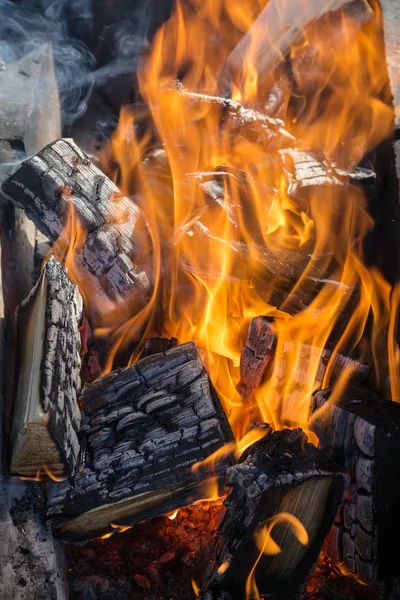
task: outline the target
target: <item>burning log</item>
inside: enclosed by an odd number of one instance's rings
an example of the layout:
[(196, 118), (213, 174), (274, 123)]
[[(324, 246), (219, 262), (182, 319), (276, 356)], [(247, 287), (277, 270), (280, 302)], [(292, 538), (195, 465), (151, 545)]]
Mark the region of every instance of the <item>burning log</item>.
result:
[(76, 400), (80, 385), (79, 373), (81, 363), (80, 356), (80, 336), (78, 328), (82, 315), (82, 299), (76, 287), (68, 279), (64, 270), (56, 260), (52, 258), (45, 264), (41, 277), (27, 299), (21, 304), (16, 313), (17, 327), (17, 352), (13, 415), (11, 434), (11, 473), (26, 476), (34, 476), (44, 465), (57, 475), (63, 474), (65, 470), (74, 471), (79, 452), (78, 432), (80, 424), (80, 411)]
[(257, 317), (251, 320), (246, 343), (242, 350), (240, 362), (240, 381), (237, 389), (244, 399), (251, 400), (260, 385), (266, 369), (271, 362), (276, 365), (275, 374), (278, 380), (284, 380), (290, 366), (289, 362), (294, 350), (298, 359), (293, 377), (295, 382), (300, 386), (307, 384), (310, 376), (310, 363), (318, 361), (315, 373), (315, 387), (320, 387), (325, 379), (328, 385), (332, 385), (346, 371), (349, 379), (353, 382), (363, 382), (367, 380), (370, 374), (370, 367), (354, 358), (314, 346), (299, 344), (294, 348), (293, 343), (285, 343), (276, 356), (277, 335), (272, 319), (268, 317)]
[(352, 479), (344, 506), (340, 511), (327, 543), (326, 551), (336, 562), (343, 562), (349, 571), (366, 581), (382, 579), (392, 574), (399, 566), (397, 545), (400, 532), (400, 517), (398, 511), (400, 500), (400, 482), (398, 476), (400, 456), (400, 405), (383, 399), (359, 384), (347, 390), (337, 405), (330, 403), (330, 389), (317, 393), (314, 397), (312, 408), (311, 427), (318, 437), (323, 448), (330, 450), (334, 459), (345, 467)]
[(244, 67), (245, 57), (251, 55), (253, 65), (259, 75), (268, 76), (275, 67), (284, 60), (291, 46), (300, 39), (305, 28), (315, 20), (330, 12), (342, 10), (348, 11), (357, 21), (361, 25), (371, 19), (374, 14), (366, 0), (331, 0), (322, 3), (318, 0), (310, 0), (301, 6), (290, 2), (281, 3), (277, 0), (271, 0), (265, 6), (248, 31), (228, 56), (222, 77), (222, 81), (225, 86), (232, 76), (241, 77)]
[(61, 139), (47, 146), (35, 156), (28, 160), (9, 178), (2, 184), (2, 193), (6, 198), (25, 210), (29, 218), (35, 223), (39, 230), (53, 242), (65, 234), (65, 227), (71, 206), (88, 234), (80, 252), (75, 251), (75, 259), (81, 270), (97, 290), (97, 294), (102, 291), (107, 297), (121, 300), (132, 295), (137, 298), (146, 294), (150, 289), (149, 276), (136, 262), (144, 236), (139, 232), (140, 210), (132, 201), (122, 195), (118, 189), (89, 159), (71, 140)]
[(233, 489), (226, 501), (227, 512), (220, 526), (213, 551), (211, 564), (206, 577), (206, 599), (220, 598), (239, 599), (250, 597), (256, 586), (261, 597), (287, 600), (295, 595), (317, 557), (325, 536), (333, 522), (338, 506), (342, 501), (348, 481), (347, 476), (341, 472), (330, 458), (307, 442), (307, 436), (299, 429), (277, 431), (268, 435), (247, 450), (239, 463), (228, 470), (227, 481)]
[(221, 112), (221, 119), (230, 123), (236, 134), (239, 132), (246, 139), (252, 142), (265, 144), (269, 148), (285, 147), (293, 145), (294, 137), (285, 129), (283, 121), (279, 119), (274, 119), (266, 115), (252, 109), (246, 108), (239, 103), (230, 99), (192, 92), (188, 91), (180, 81), (175, 81), (162, 86), (162, 93), (177, 93), (190, 104), (213, 107)]
[(323, 188), (327, 186), (343, 187), (349, 181), (367, 185), (375, 182), (376, 178), (376, 174), (370, 169), (359, 167), (355, 169), (351, 170), (341, 168), (333, 162), (329, 162), (323, 157), (319, 157), (315, 154), (311, 152), (306, 152), (295, 149), (285, 149), (280, 152), (283, 161), (284, 171), (286, 177), (288, 194), (296, 198), (300, 194), (312, 190)]
[(267, 317), (257, 317), (251, 321), (245, 346), (243, 348), (240, 361), (240, 379), (237, 388), (244, 400), (249, 401), (252, 399), (261, 382), (266, 369), (274, 354), (277, 339), (271, 319)]
[(233, 440), (231, 429), (193, 343), (189, 343), (143, 359), (133, 366), (106, 375), (84, 389), (80, 399), (85, 414), (81, 430), (81, 442), (85, 449), (86, 461), (82, 469), (72, 477), (60, 483), (48, 485), (48, 514), (56, 534), (68, 539), (81, 540), (92, 538), (111, 530), (110, 524), (129, 525), (145, 519), (172, 511), (207, 495), (205, 487), (210, 475), (218, 475), (226, 461), (215, 467), (207, 462), (201, 470), (201, 478), (191, 467)]
[(158, 337), (154, 338), (149, 338), (144, 341), (140, 355), (140, 358), (144, 358), (156, 354), (163, 353), (172, 348), (178, 346), (178, 341), (175, 337), (169, 338), (163, 338)]

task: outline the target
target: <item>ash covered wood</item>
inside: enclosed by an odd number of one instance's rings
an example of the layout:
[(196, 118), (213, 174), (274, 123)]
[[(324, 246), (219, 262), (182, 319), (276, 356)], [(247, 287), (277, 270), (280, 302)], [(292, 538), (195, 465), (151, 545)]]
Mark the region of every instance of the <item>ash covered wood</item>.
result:
[(228, 422), (193, 343), (189, 343), (141, 360), (133, 366), (108, 374), (84, 389), (80, 399), (85, 414), (81, 429), (81, 441), (85, 449), (83, 466), (76, 475), (63, 482), (48, 485), (48, 516), (57, 535), (74, 540), (91, 538), (110, 530), (110, 523), (125, 525), (174, 510), (206, 495), (205, 482), (209, 476), (225, 471), (226, 460), (214, 466), (210, 463), (198, 470), (191, 469), (194, 464), (207, 458), (215, 451), (234, 439)]
[(400, 516), (398, 510), (400, 499), (400, 484), (398, 473), (400, 458), (400, 404), (386, 401), (361, 385), (356, 385), (347, 390), (336, 406), (330, 402), (330, 389), (322, 391), (313, 396), (311, 427), (318, 437), (323, 448), (330, 450), (336, 461), (344, 466), (352, 478), (346, 500), (327, 541), (326, 552), (334, 559), (343, 563), (354, 574), (367, 581), (382, 579), (392, 575), (400, 565), (397, 543), (400, 532)]
[(54, 242), (61, 236), (70, 235), (64, 230), (71, 209), (87, 232), (82, 248), (75, 249), (75, 259), (81, 270), (81, 277), (93, 282), (94, 287), (111, 298), (122, 299), (133, 296), (142, 302), (150, 287), (150, 280), (144, 268), (138, 266), (136, 261), (141, 249), (141, 244), (146, 236), (138, 231), (142, 213), (133, 202), (122, 195), (118, 188), (97, 168), (72, 140), (62, 139), (47, 146), (40, 153), (29, 159), (9, 178), (2, 185), (3, 196), (25, 210), (41, 232)]
[(21, 304), (16, 313), (17, 331), (17, 352), (12, 425), (10, 437), (11, 453), (10, 471), (15, 475), (33, 476), (46, 465), (55, 475), (63, 474), (65, 470), (74, 472), (79, 451), (78, 433), (80, 424), (80, 412), (77, 401), (80, 385), (79, 371), (81, 366), (79, 325), (82, 317), (82, 299), (76, 287), (68, 279), (64, 270), (55, 259), (51, 258), (45, 265), (41, 277), (27, 299)]
[(376, 174), (370, 169), (363, 167), (359, 167), (352, 170), (341, 168), (335, 163), (322, 156), (318, 156), (312, 152), (307, 152), (295, 149), (286, 149), (280, 152), (282, 159), (284, 172), (286, 177), (288, 194), (293, 197), (297, 197), (303, 193), (309, 191), (319, 191), (329, 186), (340, 187), (344, 186), (349, 182), (358, 182), (365, 185), (370, 185), (374, 183), (376, 179)]
[[(307, 442), (307, 436), (299, 429), (278, 431), (268, 435), (248, 449), (239, 463), (228, 470), (227, 482), (233, 489), (226, 501), (227, 511), (218, 532), (206, 581), (205, 599), (223, 598), (240, 600), (246, 597), (246, 582), (258, 558), (254, 573), (259, 595), (263, 597), (286, 600), (295, 596), (307, 573), (316, 559), (325, 536), (333, 522), (337, 509), (343, 498), (349, 478), (338, 469), (332, 459)], [(256, 537), (267, 526), (272, 524), (274, 517), (282, 513), (294, 516), (307, 531), (309, 541), (305, 544), (299, 541), (299, 536), (294, 535), (294, 529), (285, 518), (273, 526), (272, 538), (280, 546), (281, 552), (262, 552), (262, 541), (256, 542)]]
[(257, 317), (251, 320), (247, 339), (242, 351), (240, 362), (240, 379), (237, 388), (244, 400), (249, 401), (252, 399), (261, 382), (266, 369), (273, 356), (277, 339), (273, 324), (268, 317)]
[(199, 105), (200, 109), (205, 106), (219, 110), (221, 114), (221, 122), (223, 121), (231, 127), (236, 135), (240, 134), (246, 139), (251, 142), (264, 144), (270, 149), (291, 146), (294, 141), (294, 137), (285, 129), (283, 120), (278, 119), (274, 119), (253, 109), (247, 108), (235, 101), (226, 98), (193, 92), (186, 89), (180, 81), (173, 81), (163, 85), (161, 91), (164, 94), (179, 94), (183, 99), (187, 101), (189, 107)]

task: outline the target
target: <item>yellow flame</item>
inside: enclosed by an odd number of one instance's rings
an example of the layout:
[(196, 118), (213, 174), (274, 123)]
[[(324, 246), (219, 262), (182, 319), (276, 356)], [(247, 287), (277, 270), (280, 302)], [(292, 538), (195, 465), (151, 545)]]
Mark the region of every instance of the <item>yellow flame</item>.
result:
[(178, 509), (166, 515), (170, 520), (174, 520), (177, 516), (179, 511)]
[[(159, 28), (138, 73), (140, 92), (148, 107), (123, 107), (120, 122), (102, 159), (104, 169), (117, 179), (123, 193), (139, 199), (149, 238), (143, 253), (150, 257), (154, 290), (146, 306), (126, 316), (127, 305), (113, 307), (111, 322), (103, 319), (101, 302), (79, 267), (79, 250), (87, 234), (71, 214), (67, 228), (68, 247), (60, 241), (55, 250), (68, 265), (70, 275), (83, 288), (86, 310), (97, 315), (92, 324), (97, 337), (106, 337), (112, 346), (105, 372), (112, 369), (115, 356), (151, 336), (175, 337), (182, 343), (195, 340), (239, 444), (219, 451), (211, 460), (218, 460), (228, 452), (239, 453), (250, 422), (260, 420), (275, 428), (300, 426), (307, 430), (311, 395), (322, 385), (321, 358), (327, 344), (334, 354), (362, 353), (374, 366), (381, 392), (396, 401), (400, 398), (399, 368), (400, 354), (396, 336), (400, 288), (391, 286), (376, 267), (365, 266), (362, 241), (374, 226), (363, 191), (351, 183), (348, 173), (394, 130), (393, 110), (387, 92), (387, 73), (379, 50), (379, 28), (376, 18), (361, 25), (346, 11), (329, 12), (306, 26), (309, 4), (302, 0), (295, 5), (305, 27), (289, 46), (291, 75), (284, 64), (284, 54), (274, 36), (293, 9), (293, 0), (276, 1), (276, 15), (260, 37), (253, 36), (242, 65), (231, 73), (230, 89), (233, 100), (242, 102), (243, 107), (212, 100), (227, 90), (221, 85), (228, 58), (266, 5), (265, 0), (177, 0), (169, 20)], [(240, 357), (251, 319), (261, 315), (274, 318), (277, 341), (275, 358), (252, 402), (246, 402), (238, 392)], [(305, 152), (317, 158), (328, 185), (298, 190), (292, 182), (295, 152)], [(259, 67), (259, 43), (276, 50), (277, 67), (264, 74)], [(335, 395), (343, 394), (350, 377), (335, 386)], [(273, 124), (267, 112), (282, 120)], [(281, 98), (272, 110), (274, 98)], [(261, 123), (259, 113), (267, 115)]]

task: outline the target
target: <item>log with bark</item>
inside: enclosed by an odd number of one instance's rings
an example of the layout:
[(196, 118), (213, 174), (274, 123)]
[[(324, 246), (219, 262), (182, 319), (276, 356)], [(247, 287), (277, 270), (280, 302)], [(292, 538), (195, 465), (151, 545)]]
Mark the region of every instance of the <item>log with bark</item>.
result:
[[(3, 196), (25, 210), (41, 232), (54, 243), (61, 237), (64, 244), (73, 243), (71, 231), (65, 230), (69, 218), (77, 218), (87, 234), (74, 248), (74, 258), (79, 274), (79, 283), (91, 287), (92, 297), (97, 297), (100, 304), (99, 294), (113, 300), (120, 300), (123, 306), (130, 300), (142, 303), (151, 287), (148, 270), (138, 264), (138, 257), (147, 238), (145, 232), (140, 230), (141, 212), (133, 202), (121, 194), (119, 190), (89, 159), (71, 140), (61, 139), (49, 145), (36, 155), (28, 160), (9, 178), (2, 185)], [(106, 310), (107, 303), (101, 308)]]
[(51, 258), (45, 265), (41, 277), (29, 296), (19, 307), (16, 314), (17, 336), (16, 364), (10, 439), (10, 473), (26, 476), (35, 476), (37, 472), (46, 467), (56, 475), (74, 471), (79, 453), (78, 433), (80, 425), (80, 412), (77, 401), (80, 385), (80, 339), (79, 326), (82, 316), (82, 299), (76, 287), (68, 279), (64, 270), (55, 259)]
[(231, 78), (240, 79), (244, 74), (243, 70), (247, 64), (245, 60), (251, 53), (252, 63), (259, 77), (258, 84), (271, 74), (274, 68), (283, 61), (288, 54), (291, 46), (300, 39), (305, 28), (314, 21), (333, 11), (344, 11), (351, 15), (359, 26), (369, 21), (374, 14), (366, 0), (329, 0), (322, 3), (318, 0), (310, 0), (306, 3), (301, 4), (276, 0), (269, 0), (244, 36), (228, 56), (221, 78), (221, 86), (225, 89), (230, 86)]
[(80, 399), (84, 414), (80, 437), (83, 450), (83, 466), (74, 476), (60, 483), (48, 484), (48, 515), (56, 535), (75, 540), (89, 539), (111, 530), (110, 524), (129, 525), (151, 517), (169, 512), (206, 496), (210, 477), (223, 477), (226, 466), (232, 459), (228, 457), (213, 465), (211, 460), (195, 471), (192, 466), (234, 440), (228, 422), (193, 343), (189, 343), (140, 360), (135, 365), (106, 375), (84, 389)]
[(337, 522), (330, 532), (325, 551), (337, 562), (343, 562), (349, 571), (366, 581), (386, 578), (394, 573), (400, 566), (397, 543), (400, 533), (400, 517), (398, 509), (400, 501), (400, 482), (398, 476), (400, 460), (400, 404), (386, 401), (361, 385), (354, 385), (347, 390), (337, 404), (330, 402), (331, 390), (327, 389), (315, 394), (312, 405), (311, 428), (317, 435), (323, 448), (330, 451), (337, 462), (345, 467), (352, 479), (344, 506), (337, 516)]
[(307, 436), (299, 429), (277, 431), (269, 434), (246, 450), (239, 463), (228, 470), (227, 482), (233, 489), (226, 501), (227, 511), (219, 529), (212, 552), (212, 559), (206, 576), (204, 597), (208, 600), (220, 598), (239, 600), (256, 597), (252, 583), (256, 585), (261, 597), (288, 600), (295, 596), (318, 555), (325, 536), (333, 522), (337, 509), (343, 498), (349, 478), (338, 469), (332, 459), (307, 442)]

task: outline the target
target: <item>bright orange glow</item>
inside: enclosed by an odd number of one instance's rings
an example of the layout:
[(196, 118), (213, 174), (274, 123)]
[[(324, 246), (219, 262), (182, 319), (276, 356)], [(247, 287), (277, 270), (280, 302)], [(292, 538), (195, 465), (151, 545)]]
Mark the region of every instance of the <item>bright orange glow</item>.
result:
[[(227, 452), (243, 452), (250, 421), (269, 422), (273, 428), (302, 426), (307, 432), (311, 394), (322, 385), (321, 355), (328, 346), (332, 362), (337, 353), (347, 355), (352, 351), (374, 364), (381, 393), (398, 401), (400, 396), (399, 371), (400, 354), (396, 336), (400, 290), (389, 285), (377, 268), (364, 265), (363, 239), (374, 227), (361, 187), (351, 182), (348, 173), (393, 131), (393, 110), (386, 101), (386, 72), (380, 56), (377, 29), (374, 19), (360, 24), (350, 13), (325, 13), (322, 24), (307, 24), (308, 0), (296, 2), (296, 10), (305, 30), (290, 45), (291, 74), (284, 65), (284, 52), (270, 37), (279, 65), (265, 73), (258, 68), (258, 40), (255, 36), (238, 69), (228, 61), (231, 71), (226, 80), (227, 59), (266, 4), (264, 0), (177, 0), (170, 19), (158, 30), (151, 48), (138, 72), (140, 91), (147, 107), (123, 107), (119, 124), (102, 159), (104, 170), (115, 178), (123, 193), (139, 202), (150, 237), (145, 251), (151, 259), (153, 294), (143, 309), (126, 317), (126, 306), (112, 306), (113, 319), (102, 319), (103, 305), (79, 270), (79, 248), (86, 235), (71, 213), (68, 225), (68, 248), (60, 242), (54, 251), (66, 261), (70, 275), (81, 287), (96, 336), (106, 338), (111, 346), (106, 371), (112, 370), (116, 355), (139, 346), (144, 338), (160, 336), (196, 343), (234, 431), (236, 443), (208, 460), (217, 460)], [(247, 403), (237, 391), (240, 358), (251, 318), (262, 315), (272, 317), (277, 336), (276, 356), (255, 396), (255, 403)], [(328, 185), (301, 186), (296, 184), (294, 162), (299, 151), (317, 157)], [(267, 27), (272, 36), (286, 20), (293, 0), (276, 1), (276, 19)], [(225, 103), (215, 99), (225, 92), (228, 79), (232, 101)], [(336, 383), (335, 397), (344, 392), (348, 376)], [(272, 109), (272, 100), (278, 92), (280, 102)], [(133, 350), (131, 362), (138, 356)]]
[(194, 580), (191, 580), (192, 587), (196, 597), (199, 597), (200, 588)]

